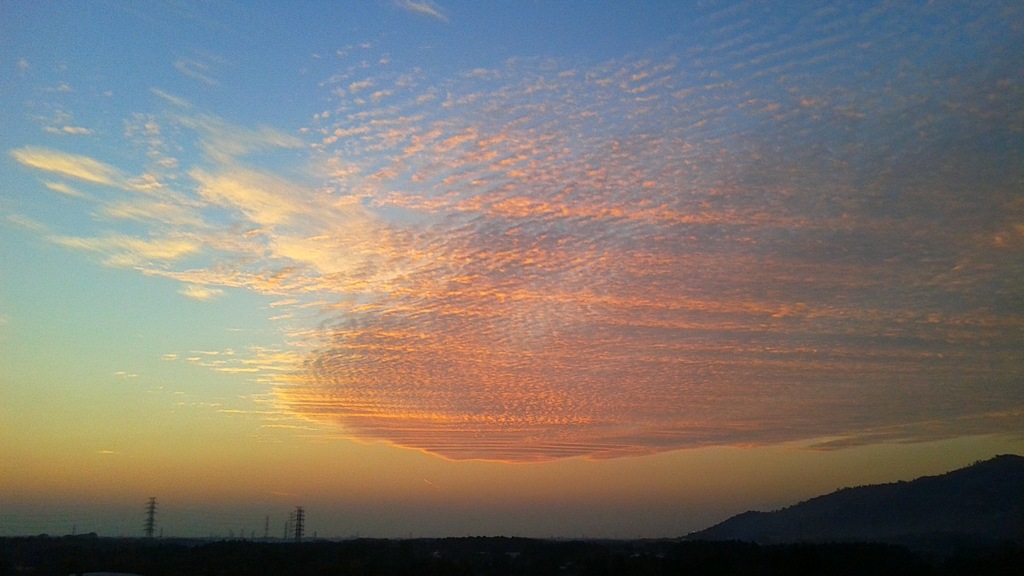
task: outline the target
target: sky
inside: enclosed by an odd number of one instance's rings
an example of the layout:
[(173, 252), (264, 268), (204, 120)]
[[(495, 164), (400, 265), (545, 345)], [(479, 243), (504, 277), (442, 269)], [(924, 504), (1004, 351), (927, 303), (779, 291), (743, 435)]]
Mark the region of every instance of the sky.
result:
[(85, 533), (142, 536), (148, 497), (158, 499), (157, 529), (167, 536), (282, 536), (289, 511), (304, 506), (307, 534), (381, 536), (676, 537), (749, 509), (770, 510), (840, 488), (937, 474), (1003, 453), (1024, 454), (1024, 6), (1017, 2), (498, 1), (120, 2), (14, 2), (0, 8), (0, 535)]

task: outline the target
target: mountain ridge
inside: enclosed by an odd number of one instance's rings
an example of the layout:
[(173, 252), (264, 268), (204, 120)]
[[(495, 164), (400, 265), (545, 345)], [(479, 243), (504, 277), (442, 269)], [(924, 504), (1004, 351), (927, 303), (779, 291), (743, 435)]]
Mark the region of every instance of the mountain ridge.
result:
[(689, 540), (739, 540), (765, 544), (780, 543), (846, 541), (874, 541), (901, 542), (943, 539), (1024, 542), (1024, 456), (1004, 454), (944, 474), (920, 477), (914, 480), (845, 488), (770, 512), (747, 511), (708, 528), (688, 535)]

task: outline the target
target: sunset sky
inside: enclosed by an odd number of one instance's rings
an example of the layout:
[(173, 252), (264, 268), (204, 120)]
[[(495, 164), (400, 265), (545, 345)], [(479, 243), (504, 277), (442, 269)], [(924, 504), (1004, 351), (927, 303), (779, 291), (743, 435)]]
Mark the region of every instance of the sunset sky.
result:
[(0, 7), (0, 535), (80, 532), (140, 536), (148, 497), (158, 498), (157, 527), (169, 536), (245, 535), (281, 535), (289, 511), (304, 505), (309, 535), (677, 537), (748, 509), (773, 509), (845, 486), (911, 479), (1024, 448), (1024, 5), (1019, 2), (596, 2), (592, 1), (40, 2), (13, 0)]

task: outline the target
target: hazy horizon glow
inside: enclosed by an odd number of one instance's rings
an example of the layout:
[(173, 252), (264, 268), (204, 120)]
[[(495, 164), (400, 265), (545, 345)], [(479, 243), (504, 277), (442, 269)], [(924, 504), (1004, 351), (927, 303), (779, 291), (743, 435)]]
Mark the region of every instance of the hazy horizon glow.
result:
[[(51, 21), (45, 7), (13, 6), (3, 24), (6, 116), (0, 308), (4, 409), (5, 498), (25, 503), (49, 490), (33, 484), (57, 470), (91, 471), (89, 482), (58, 481), (48, 489), (109, 499), (116, 474), (174, 493), (167, 477), (192, 485), (194, 504), (299, 499), (356, 513), (368, 533), (404, 534), (376, 519), (366, 502), (392, 502), (419, 533), (489, 532), (511, 517), (521, 533), (630, 535), (670, 525), (643, 519), (669, 502), (696, 497), (694, 518), (710, 518), (746, 501), (784, 503), (793, 482), (712, 490), (728, 474), (760, 474), (774, 460), (785, 471), (872, 461), (857, 479), (932, 473), (1001, 451), (1020, 451), (1024, 419), (1024, 103), (1021, 9), (1012, 3), (904, 7), (827, 5), (809, 12), (739, 1), (692, 9), (651, 1), (624, 15), (615, 5), (482, 6), (404, 1), (342, 7), (317, 3), (276, 15), (269, 9), (159, 5), (143, 8), (116, 5)], [(724, 460), (691, 490), (678, 486), (678, 475)], [(381, 483), (386, 469), (407, 469), (413, 482)], [(459, 486), (458, 498), (436, 499), (442, 476)], [(575, 524), (551, 520), (544, 507), (580, 515)], [(819, 472), (806, 491), (839, 479)], [(608, 519), (629, 517), (621, 534)], [(606, 501), (588, 518), (590, 499)], [(339, 519), (334, 530), (360, 531)]]

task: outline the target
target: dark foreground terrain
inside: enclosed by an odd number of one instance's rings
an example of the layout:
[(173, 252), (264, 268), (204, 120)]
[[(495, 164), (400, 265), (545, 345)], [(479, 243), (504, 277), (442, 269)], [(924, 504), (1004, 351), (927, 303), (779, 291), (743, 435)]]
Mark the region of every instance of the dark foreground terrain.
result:
[(911, 481), (846, 488), (772, 512), (749, 511), (689, 536), (700, 540), (736, 540), (766, 544), (805, 542), (869, 541), (902, 544), (914, 547), (926, 546), (941, 552), (949, 546), (937, 535), (944, 534), (952, 541), (1012, 541), (1024, 544), (1024, 457), (1017, 455), (1001, 455), (945, 474), (922, 477)]
[(683, 539), (623, 541), (564, 541), (498, 537), (391, 540), (371, 539), (295, 542), (273, 541), (153, 539), (115, 539), (86, 536), (0, 538), (0, 575), (63, 575), (96, 572), (118, 572), (144, 575), (277, 576), (302, 575), (533, 575), (725, 575), (864, 575), (885, 576), (1024, 575), (1024, 456), (1004, 455), (944, 474), (905, 482), (842, 489), (774, 512), (747, 512)]
[(929, 552), (915, 552), (903, 546), (870, 543), (757, 545), (752, 543), (663, 540), (625, 541), (560, 541), (513, 538), (470, 538), (391, 540), (367, 539), (294, 543), (275, 542), (118, 539), (89, 536), (0, 538), (0, 575), (62, 575), (95, 572), (125, 572), (147, 576), (178, 575), (543, 575), (770, 575), (995, 575), (1024, 574), (1024, 547), (1014, 544), (961, 544), (940, 555)]

